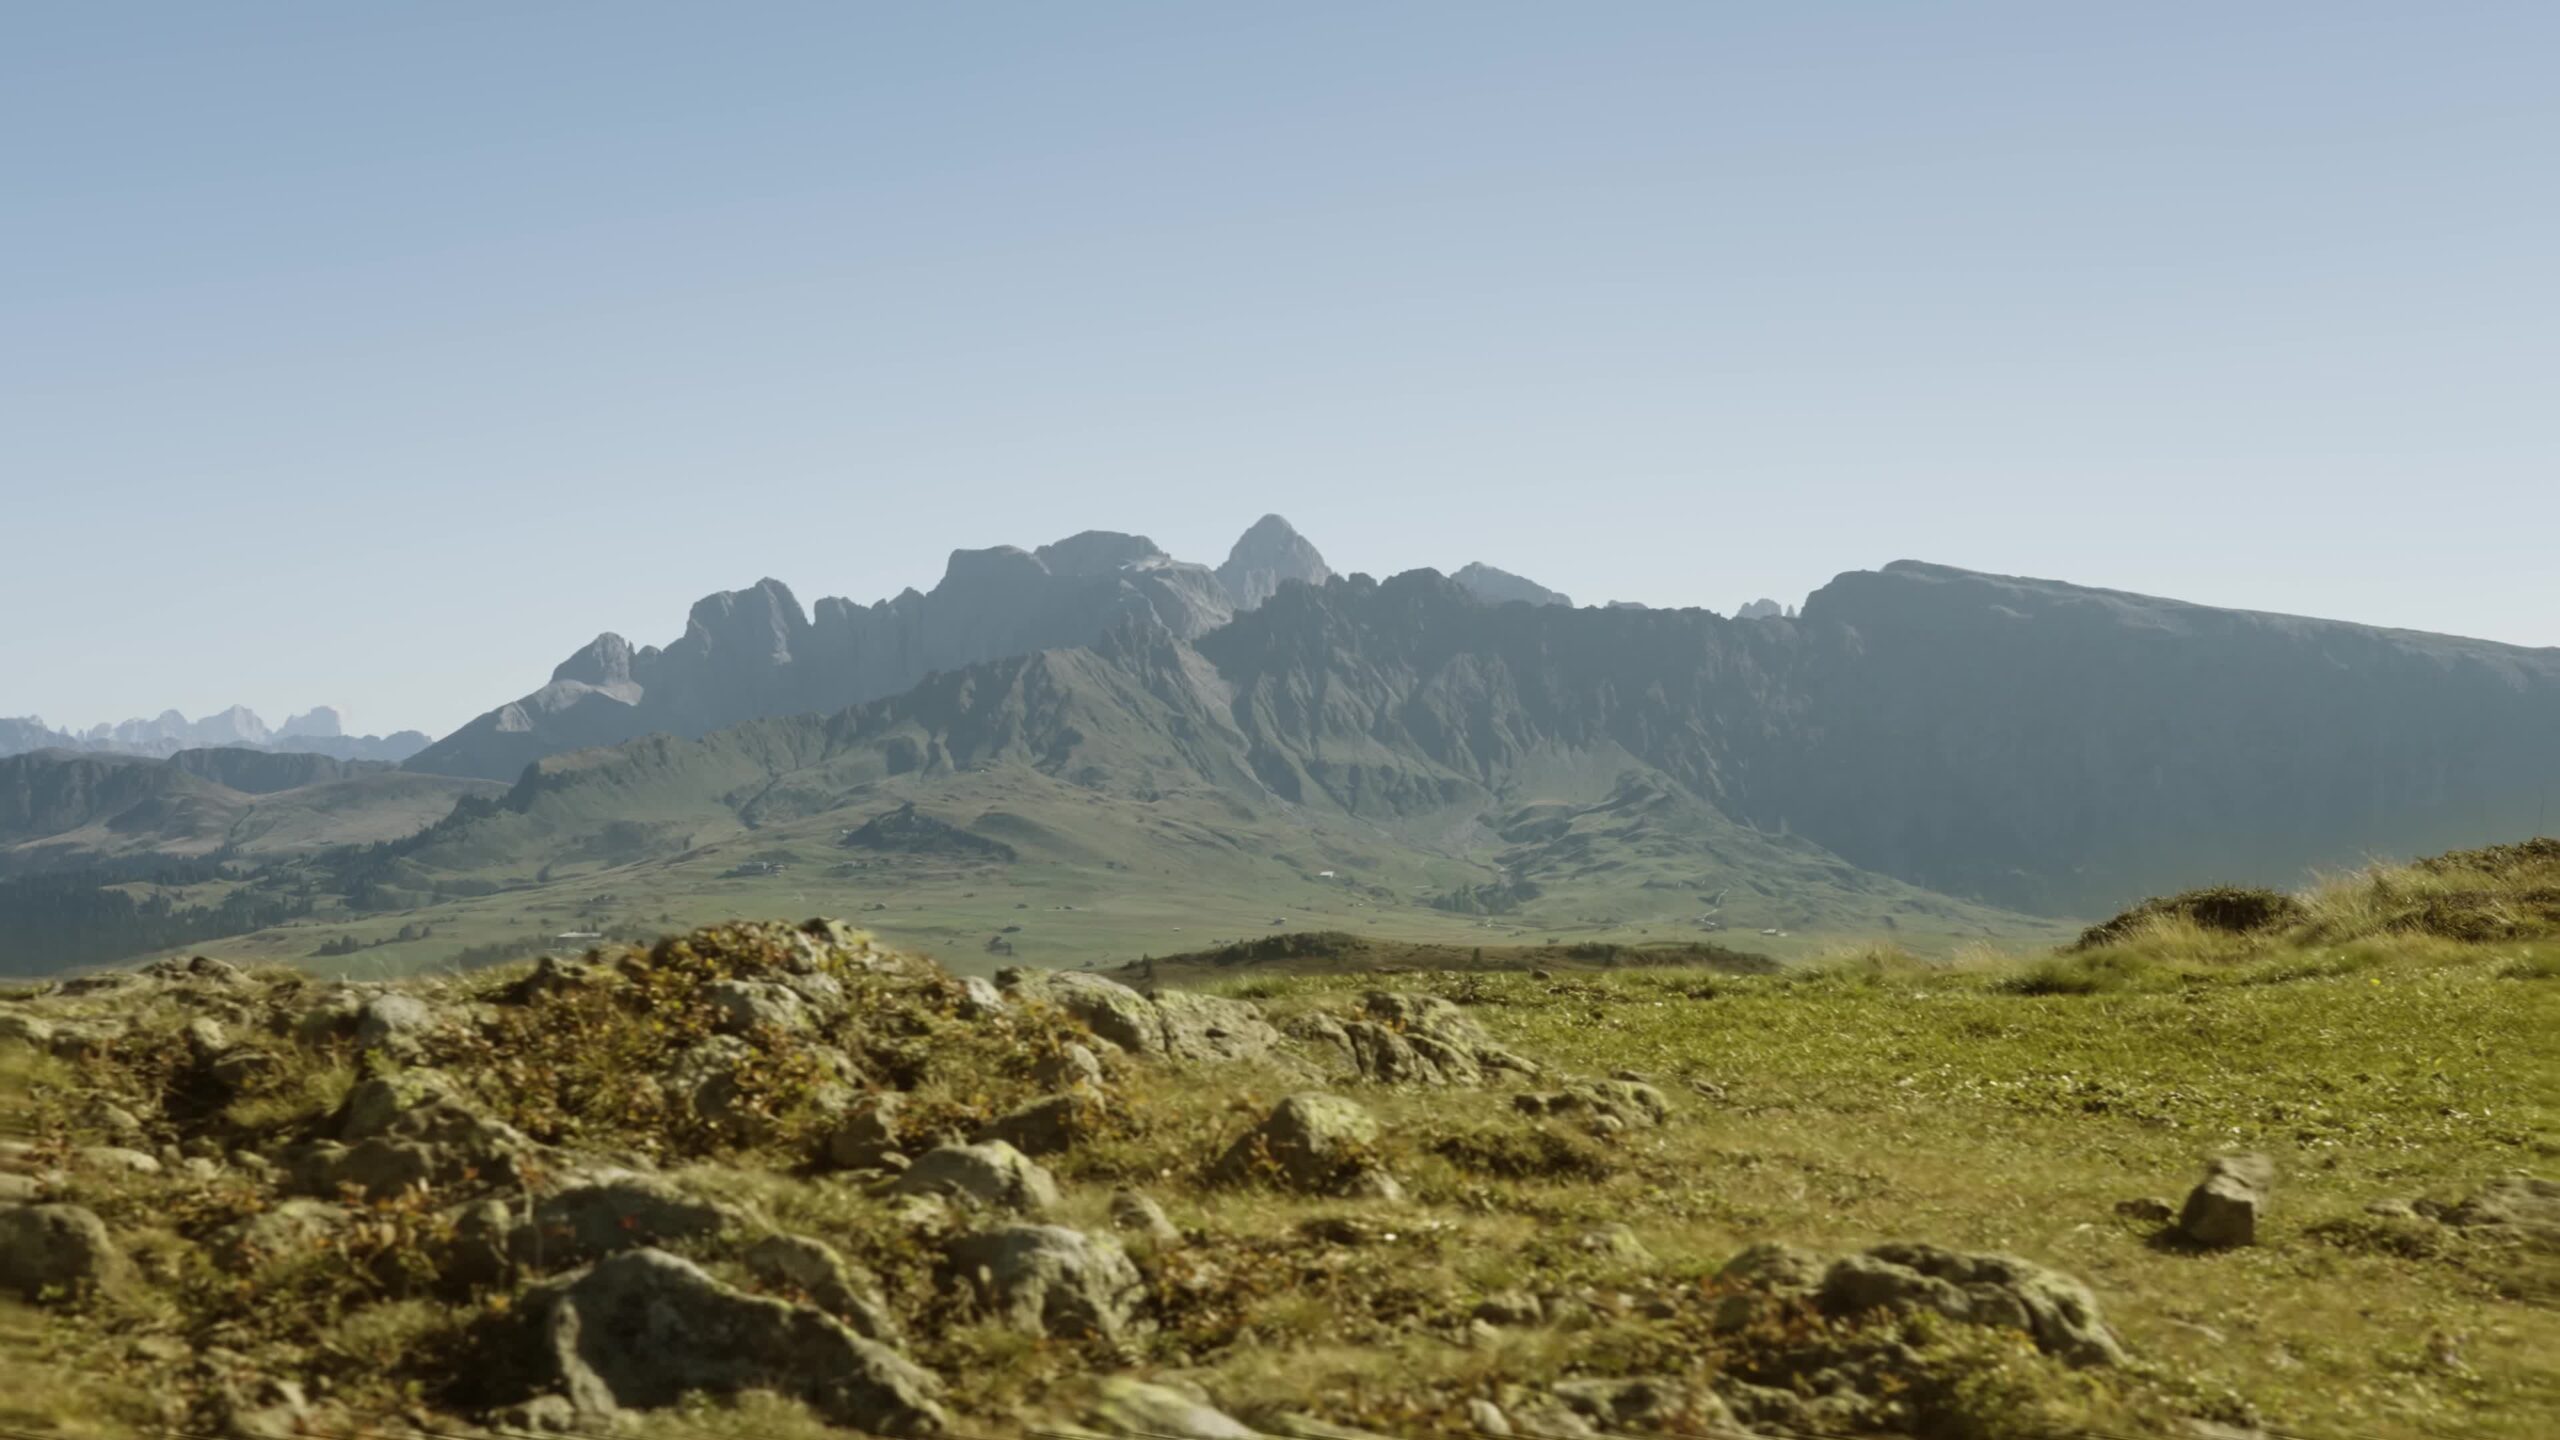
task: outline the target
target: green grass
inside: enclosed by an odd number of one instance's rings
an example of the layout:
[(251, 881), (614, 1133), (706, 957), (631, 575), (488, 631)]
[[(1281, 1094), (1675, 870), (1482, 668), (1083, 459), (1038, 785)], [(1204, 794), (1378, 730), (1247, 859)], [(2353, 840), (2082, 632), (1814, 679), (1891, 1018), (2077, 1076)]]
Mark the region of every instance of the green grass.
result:
[[(1493, 1186), (1497, 1211), (1631, 1223), (1674, 1273), (1704, 1269), (1759, 1238), (1845, 1248), (1897, 1237), (2018, 1253), (2083, 1275), (2161, 1390), (2151, 1400), (2117, 1401), (2135, 1421), (2172, 1397), (2238, 1396), (2265, 1418), (2313, 1436), (2544, 1436), (2560, 1423), (2560, 1319), (2550, 1308), (2550, 1263), (2426, 1226), (2429, 1254), (2371, 1235), (2364, 1205), (2382, 1198), (2457, 1198), (2509, 1169), (2549, 1169), (2560, 1148), (2560, 985), (2514, 978), (2526, 947), (2423, 945), (2361, 951), (2344, 967), (2274, 956), (2207, 976), (2129, 963), (2141, 980), (2082, 993), (2040, 993), (2005, 966), (1930, 969), (1859, 961), (1794, 978), (1719, 977), (1703, 1000), (1693, 971), (1581, 975), (1544, 982), (1514, 974), (1400, 980), (1463, 999), (1505, 1044), (1572, 1071), (1635, 1069), (1678, 1096), (1681, 1112), (1668, 1131), (1628, 1147), (1609, 1179), (1447, 1181)], [(2116, 1217), (2117, 1201), (2155, 1195), (2175, 1202), (2213, 1150), (2260, 1147), (2280, 1158), (2278, 1205), (2258, 1248), (2208, 1256), (2155, 1247), (2148, 1228)], [(1391, 1102), (1391, 1129), (1411, 1137), (1498, 1125), (1496, 1097), (1433, 1094)], [(1305, 977), (1257, 984), (1276, 1009), (1337, 1004), (1352, 994), (1336, 979)], [(2072, 965), (2118, 974), (2103, 953)], [(2457, 1361), (2430, 1358), (2448, 1340)]]
[[(1219, 1183), (1213, 1162), (1281, 1096), (1311, 1083), (1298, 1058), (1197, 1068), (1113, 1059), (1110, 1127), (1051, 1162), (1068, 1189), (1060, 1222), (1103, 1231), (1113, 1188), (1143, 1188), (1198, 1242), (1152, 1257), (1158, 1328), (1119, 1347), (1027, 1342), (956, 1316), (938, 1297), (929, 1247), (903, 1236), (878, 1195), (801, 1169), (795, 1078), (773, 1036), (758, 1036), (775, 1134), (739, 1144), (608, 1100), (700, 1029), (699, 984), (777, 963), (766, 935), (701, 936), (656, 950), (625, 1001), (547, 1003), (431, 1060), (468, 1082), (487, 1109), (545, 1136), (654, 1153), (683, 1182), (830, 1241), (877, 1272), (927, 1364), (970, 1417), (1067, 1414), (1097, 1371), (1180, 1372), (1240, 1415), (1295, 1408), (1389, 1433), (1462, 1431), (1466, 1402), (1573, 1375), (1703, 1375), (1821, 1335), (1721, 1338), (1710, 1328), (1716, 1268), (1763, 1239), (1839, 1252), (1895, 1239), (2017, 1254), (2084, 1278), (2135, 1360), (2109, 1374), (2064, 1371), (1997, 1335), (1922, 1325), (1900, 1332), (1927, 1355), (1932, 1434), (1951, 1440), (2038, 1440), (2079, 1430), (2168, 1435), (2197, 1415), (2323, 1440), (2534, 1439), (2560, 1431), (2560, 1278), (2552, 1253), (2366, 1209), (2378, 1200), (2457, 1200), (2508, 1171), (2553, 1172), (2560, 1153), (2560, 939), (2531, 927), (2545, 861), (2529, 854), (2349, 876), (2301, 897), (2279, 926), (2236, 930), (2150, 913), (2093, 948), (2018, 957), (1978, 947), (1942, 957), (1865, 943), (1771, 974), (1630, 963), (1532, 963), (1544, 946), (1514, 956), (1353, 939), (1247, 945), (1210, 986), (1255, 997), (1275, 1019), (1353, 1009), (1373, 986), (1443, 995), (1553, 1077), (1639, 1074), (1672, 1096), (1668, 1123), (1599, 1135), (1518, 1114), (1510, 1093), (1554, 1079), (1448, 1091), (1345, 1087), (1384, 1122), (1378, 1155), (1410, 1192), (1404, 1205), (1329, 1200)], [(444, 1307), (325, 1266), (278, 1269), (241, 1294), (200, 1287), (192, 1241), (238, 1197), (144, 1181), (98, 1180), (88, 1196), (170, 1282), (46, 1328), (35, 1346), (59, 1360), (25, 1382), (39, 1405), (82, 1403), (64, 1367), (118, 1373), (117, 1336), (227, 1326), (324, 1369), (347, 1397), (397, 1405), (492, 1296)], [(929, 1128), (966, 1129), (1038, 1093), (1029, 1057), (1069, 1033), (1046, 1011), (1000, 1026), (960, 1023), (949, 985), (851, 966), (861, 1033), (828, 1037), (911, 1075)], [(2255, 1247), (2209, 1254), (2170, 1245), (2119, 1202), (2180, 1197), (2210, 1154), (2237, 1146), (2267, 1151), (2281, 1178)], [(90, 1095), (165, 1096), (179, 1015), (149, 1011), (146, 1043), (106, 1068), (11, 1060), (0, 1117), (67, 1142)], [(344, 1078), (327, 1048), (292, 1054), (233, 1128), (303, 1127)], [(654, 1417), (643, 1433), (801, 1433), (797, 1409), (752, 1399)], [(1543, 1292), (1564, 1316), (1484, 1336), (1466, 1328), (1479, 1301), (1521, 1287)], [(1627, 1224), (1651, 1258), (1584, 1249), (1587, 1230)], [(367, 1228), (398, 1254), (418, 1216), (393, 1207)], [(723, 1240), (695, 1253), (738, 1280)], [(485, 997), (509, 977), (494, 971), (460, 987)]]

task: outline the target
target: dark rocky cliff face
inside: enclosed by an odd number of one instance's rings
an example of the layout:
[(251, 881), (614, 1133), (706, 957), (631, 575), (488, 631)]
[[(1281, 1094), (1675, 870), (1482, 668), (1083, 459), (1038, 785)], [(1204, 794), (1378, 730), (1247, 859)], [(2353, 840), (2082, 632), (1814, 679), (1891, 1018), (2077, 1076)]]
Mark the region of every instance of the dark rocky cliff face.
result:
[(1735, 818), (1808, 837), (1859, 866), (1950, 893), (2047, 914), (2102, 914), (2142, 895), (2233, 875), (2287, 884), (2306, 870), (2533, 833), (2560, 786), (2560, 652), (2242, 612), (1907, 563), (1844, 576), (1815, 595), (1799, 620), (1725, 620), (1703, 611), (1487, 607), (1431, 572), (1290, 591), (1199, 644), (1234, 688), (1236, 717), (1262, 780), (1293, 800), (1317, 792), (1358, 812), (1436, 803), (1450, 771), (1490, 787), (1538, 748), (1621, 747)]
[(1943, 892), (2056, 915), (2105, 914), (2141, 896), (2216, 879), (2292, 883), (2307, 869), (2517, 837), (2536, 830), (2560, 786), (2560, 652), (2209, 607), (1910, 563), (1844, 575), (1810, 597), (1801, 615), (1726, 619), (1706, 611), (1492, 604), (1436, 572), (1304, 582), (1295, 533), (1265, 521), (1218, 573), (1169, 559), (1143, 538), (1094, 531), (1037, 550), (960, 551), (936, 590), (865, 606), (822, 600), (812, 620), (776, 581), (708, 599), (664, 652), (605, 637), (563, 664), (551, 685), (442, 741), (411, 768), (509, 779), (539, 757), (659, 731), (693, 737), (758, 717), (865, 709), (839, 743), (879, 744), (888, 770), (961, 768), (1007, 753), (1064, 776), (1148, 786), (1184, 775), (1238, 792), (1386, 818), (1478, 805), (1518, 789), (1525, 766), (1630, 761), (1734, 821), (1807, 838), (1857, 866)]
[(2221, 876), (2287, 883), (2309, 866), (2337, 866), (2533, 833), (2546, 795), (2560, 796), (2560, 651), (2245, 612), (1905, 562), (1843, 576), (1810, 597), (1800, 620), (1808, 663), (1799, 681), (1808, 724), (1786, 785), (1754, 798), (1763, 824), (1782, 819), (1853, 861), (1930, 886), (2053, 913), (2102, 913), (2132, 899)]

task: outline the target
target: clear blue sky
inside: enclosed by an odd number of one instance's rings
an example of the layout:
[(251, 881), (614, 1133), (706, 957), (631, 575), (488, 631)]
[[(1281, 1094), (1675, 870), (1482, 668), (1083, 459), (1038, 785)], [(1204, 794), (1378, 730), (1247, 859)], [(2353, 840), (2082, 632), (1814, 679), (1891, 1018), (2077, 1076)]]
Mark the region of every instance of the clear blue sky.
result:
[(81, 724), (167, 708), (347, 706), (360, 729), (445, 728), (531, 687), (598, 630), (664, 642), (696, 595), (775, 574), (808, 599), (930, 586), (951, 548), (1122, 527), (1210, 562), (1263, 510), (1285, 512), (1344, 570), (1495, 562), (1578, 596), (1731, 607), (1902, 557), (2535, 644), (2560, 644), (2560, 14), (2555, 4), (1790, 5), (1646, 4), (230, 4), (13, 4), (0, 15), (0, 712)]

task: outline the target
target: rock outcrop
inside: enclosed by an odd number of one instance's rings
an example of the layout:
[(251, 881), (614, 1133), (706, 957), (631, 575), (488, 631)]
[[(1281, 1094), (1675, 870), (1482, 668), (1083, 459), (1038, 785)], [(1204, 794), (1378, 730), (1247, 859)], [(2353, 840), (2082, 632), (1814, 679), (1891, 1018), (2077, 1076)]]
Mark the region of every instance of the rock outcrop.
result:
[(1533, 605), (1572, 606), (1570, 597), (1526, 578), (1479, 562), (1471, 562), (1454, 573), (1450, 579), (1486, 604), (1526, 603)]
[(1029, 1334), (1068, 1338), (1116, 1338), (1136, 1324), (1145, 1295), (1144, 1280), (1118, 1241), (1061, 1226), (1022, 1224), (969, 1234), (954, 1241), (948, 1253), (947, 1275), (968, 1294), (977, 1309)]
[(891, 1436), (933, 1436), (947, 1426), (934, 1377), (885, 1346), (863, 1338), (820, 1310), (735, 1291), (680, 1257), (643, 1248), (598, 1261), (592, 1268), (531, 1289), (520, 1302), (508, 1345), (531, 1349), (536, 1366), (582, 1416), (605, 1420), (623, 1411), (664, 1408), (692, 1392), (731, 1394), (754, 1388), (796, 1397), (833, 1423)]
[(1311, 1092), (1289, 1096), (1223, 1154), (1214, 1173), (1229, 1183), (1265, 1183), (1309, 1193), (1393, 1199), (1401, 1195), (1401, 1188), (1385, 1170), (1376, 1148), (1382, 1131), (1374, 1116), (1355, 1103), (1337, 1096)]
[(78, 1299), (108, 1285), (125, 1272), (128, 1265), (104, 1223), (93, 1212), (72, 1204), (0, 1204), (0, 1290), (30, 1301)]

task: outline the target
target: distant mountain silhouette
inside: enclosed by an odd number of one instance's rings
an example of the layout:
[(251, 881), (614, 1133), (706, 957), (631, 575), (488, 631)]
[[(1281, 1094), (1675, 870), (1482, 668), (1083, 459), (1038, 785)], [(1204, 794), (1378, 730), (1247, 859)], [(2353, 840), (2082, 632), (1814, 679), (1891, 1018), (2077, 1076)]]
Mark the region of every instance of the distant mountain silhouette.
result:
[(1087, 644), (1128, 619), (1148, 621), (1185, 640), (1209, 633), (1291, 580), (1320, 582), (1329, 574), (1316, 550), (1277, 516), (1267, 516), (1248, 531), (1219, 570), (1175, 560), (1143, 536), (1091, 530), (1030, 552), (1011, 546), (955, 551), (935, 588), (864, 606), (839, 598), (820, 599), (810, 614), (777, 579), (707, 597), (695, 605), (683, 636), (664, 647), (634, 647), (619, 635), (604, 634), (559, 665), (548, 685), (474, 720), (409, 759), (410, 769), (509, 780), (542, 756), (659, 732), (691, 737), (760, 716), (832, 710), (905, 691), (935, 672), (1044, 649)]
[(328, 705), (290, 717), (282, 727), (271, 730), (253, 710), (237, 706), (194, 721), (171, 709), (154, 718), (98, 725), (77, 733), (47, 727), (39, 717), (0, 718), (0, 757), (43, 749), (166, 757), (192, 748), (231, 747), (257, 751), (318, 754), (340, 759), (399, 763), (428, 746), (431, 738), (419, 731), (402, 731), (386, 736), (350, 736), (343, 733), (343, 715)]

